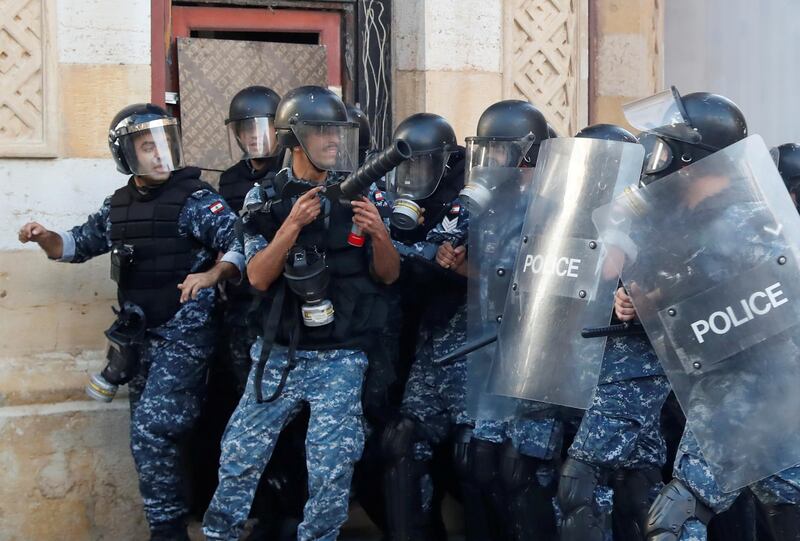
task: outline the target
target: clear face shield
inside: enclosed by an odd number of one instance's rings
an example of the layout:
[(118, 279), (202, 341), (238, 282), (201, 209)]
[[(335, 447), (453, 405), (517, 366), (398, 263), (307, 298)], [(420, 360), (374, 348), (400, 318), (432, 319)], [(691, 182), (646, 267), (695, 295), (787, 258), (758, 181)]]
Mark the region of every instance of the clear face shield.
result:
[(459, 195), (467, 206), (470, 212), (479, 215), (490, 205), (496, 190), (511, 180), (519, 177), (518, 170), (524, 159), (534, 142), (534, 137), (530, 135), (522, 138), (504, 139), (499, 138), (475, 137), (467, 138), (466, 159), (467, 166), (465, 187), (461, 191)]
[(418, 225), (422, 210), (417, 202), (429, 197), (435, 192), (444, 173), (452, 151), (445, 148), (429, 152), (421, 152), (413, 154), (411, 158), (402, 162), (394, 171), (387, 175), (387, 190), (394, 199), (393, 211), (390, 222), (396, 227), (403, 230), (412, 230)]
[(634, 127), (643, 132), (640, 136), (640, 141), (646, 152), (643, 170), (643, 176), (657, 175), (666, 171), (680, 158), (678, 148), (682, 142), (702, 147), (700, 134), (692, 128), (679, 93), (674, 86), (669, 89), (648, 97), (624, 105), (623, 110), (626, 120)]
[(158, 179), (167, 179), (170, 172), (183, 168), (184, 163), (180, 131), (177, 118), (164, 118), (122, 128), (116, 131), (122, 153), (132, 173), (139, 176), (146, 176)]
[(358, 149), (359, 135), (359, 129), (358, 124), (349, 122), (312, 123), (298, 122), (292, 126), (293, 133), (311, 162), (320, 170), (330, 171), (351, 172), (357, 170), (359, 155)]
[(237, 161), (247, 159), (267, 158), (275, 155), (278, 149), (273, 118), (269, 117), (258, 117), (231, 121), (227, 123), (230, 154), (232, 159)]

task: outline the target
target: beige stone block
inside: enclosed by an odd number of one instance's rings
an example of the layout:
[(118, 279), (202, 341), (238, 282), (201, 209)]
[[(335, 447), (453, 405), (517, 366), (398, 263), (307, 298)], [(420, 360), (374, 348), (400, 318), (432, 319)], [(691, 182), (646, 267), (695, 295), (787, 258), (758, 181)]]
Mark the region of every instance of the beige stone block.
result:
[(491, 104), (502, 99), (502, 74), (498, 73), (466, 71), (430, 71), (425, 74), (425, 94), (426, 98), (425, 111), (438, 114), (446, 118), (452, 125), (458, 138), (459, 144), (463, 144), (465, 137), (475, 134), (478, 119), (483, 111)]
[(108, 405), (89, 403), (74, 403), (0, 408), (0, 466), (3, 471), (3, 481), (0, 485), (0, 538), (11, 541), (36, 539), (46, 541), (146, 539), (147, 531), (137, 487), (137, 479), (128, 445), (128, 410), (125, 401)]
[(425, 52), (425, 0), (404, 0), (392, 4), (392, 27), (391, 31), (392, 41), (393, 65), (397, 70), (406, 71), (411, 71), (424, 68)]
[(597, 24), (597, 30), (601, 35), (619, 33), (634, 33), (645, 32), (652, 25), (651, 21), (655, 12), (657, 0), (595, 0), (593, 6)]
[(595, 68), (596, 94), (600, 96), (643, 96), (648, 94), (653, 85), (652, 64), (654, 60), (653, 55), (648, 49), (647, 38), (640, 34), (615, 34), (601, 36), (598, 40), (598, 45), (595, 62)]
[(106, 255), (82, 264), (67, 264), (50, 261), (39, 251), (0, 251), (0, 319), (0, 343), (4, 344), (3, 356), (27, 355), (31, 353), (64, 352), (78, 353), (86, 349), (101, 349), (103, 342), (102, 332), (114, 317), (109, 307), (115, 302), (115, 285), (109, 278), (109, 262)]
[(429, 70), (466, 70), (496, 72), (501, 71), (502, 62), (503, 20), (503, 8), (501, 0), (436, 0), (425, 2), (425, 22), (424, 26), (425, 42), (424, 67)]
[(395, 127), (406, 118), (415, 113), (425, 111), (425, 84), (426, 72), (414, 70), (398, 70), (394, 72), (394, 77), (392, 82), (393, 90), (393, 118), (395, 123)]
[(596, 96), (592, 105), (590, 124), (601, 123), (610, 123), (622, 126), (636, 134), (636, 130), (626, 122), (622, 109), (623, 104), (633, 101), (636, 98), (624, 96)]
[(110, 308), (115, 301), (115, 287), (108, 277), (108, 258), (102, 257), (80, 265), (70, 265), (49, 261), (38, 251), (0, 251), (0, 341), (4, 346), (0, 358), (0, 407), (85, 399), (84, 388), (89, 373), (102, 367), (106, 342), (103, 332), (114, 318)]
[(150, 65), (94, 64), (61, 64), (59, 69), (60, 83), (61, 140), (63, 157), (108, 158), (107, 136), (110, 120), (121, 108), (132, 103), (149, 101), (151, 89)]

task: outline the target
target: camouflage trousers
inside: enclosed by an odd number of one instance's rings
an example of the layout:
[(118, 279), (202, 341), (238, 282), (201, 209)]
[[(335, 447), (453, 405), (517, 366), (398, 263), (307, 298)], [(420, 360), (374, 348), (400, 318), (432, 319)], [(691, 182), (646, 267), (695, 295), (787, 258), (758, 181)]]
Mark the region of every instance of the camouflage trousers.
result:
[[(193, 344), (182, 340), (170, 340), (149, 334), (147, 342), (142, 354), (140, 371), (129, 384), (131, 412), (131, 448), (139, 479), (139, 484), (147, 519), (151, 526), (183, 518), (189, 512), (184, 497), (183, 469), (179, 450), (180, 441), (193, 427), (199, 416), (204, 393), (209, 358), (214, 346)], [(211, 340), (197, 340), (208, 344)]]
[(405, 415), (417, 421), (417, 428), (424, 438), (416, 443), (414, 451), (415, 459), (426, 461), (433, 457), (433, 446), (445, 440), (457, 425), (467, 425), (474, 426), (474, 420), (468, 416), (465, 407), (466, 359), (462, 358), (447, 364), (435, 364), (434, 360), (447, 354), (464, 344), (466, 337), (466, 310), (462, 307), (444, 328), (436, 331), (419, 348), (406, 385), (401, 411)]
[[(414, 460), (427, 465), (433, 459), (434, 447), (448, 439), (459, 425), (474, 426), (474, 422), (467, 414), (465, 408), (466, 358), (460, 358), (448, 364), (436, 364), (434, 360), (451, 352), (464, 344), (466, 337), (466, 307), (461, 307), (445, 327), (433, 331), (419, 347), (407, 381), (400, 413), (416, 421), (416, 430), (420, 437), (414, 443), (413, 454)], [(425, 467), (420, 483), (422, 508), (427, 512), (431, 509), (433, 494), (433, 479)]]
[[(724, 493), (717, 485), (713, 478), (710, 468), (702, 457), (698, 443), (691, 430), (686, 429), (682, 437), (675, 463), (674, 476), (684, 482), (697, 497), (717, 514), (727, 510), (740, 494), (740, 490)], [(800, 506), (800, 466), (795, 466), (750, 485), (749, 490), (763, 503), (769, 505), (791, 504)], [(692, 519), (685, 523), (680, 537), (680, 541), (706, 541), (707, 537), (706, 527), (700, 520)]]
[[(655, 468), (660, 469), (666, 461), (666, 444), (660, 432), (660, 414), (662, 406), (670, 391), (669, 384), (665, 376), (646, 376), (634, 379), (604, 383), (598, 385), (590, 407), (585, 413), (573, 443), (568, 452), (570, 457), (606, 470)], [(613, 489), (608, 483), (600, 483), (595, 490), (593, 505), (597, 514), (608, 518), (602, 523), (610, 525), (613, 506)], [(662, 486), (654, 486), (650, 499), (654, 500)], [(612, 532), (608, 530), (604, 538), (611, 540)]]
[[(251, 370), (244, 394), (226, 429), (222, 444), (218, 487), (204, 518), (204, 532), (208, 539), (236, 540), (247, 518), (260, 477), (270, 457), (281, 430), (306, 402), (311, 407), (306, 443), (309, 497), (304, 508), (303, 520), (298, 529), (298, 540), (335, 540), (341, 526), (347, 518), (349, 494), (354, 465), (362, 453), (364, 442), (363, 418), (360, 397), (367, 360), (365, 354), (358, 350), (296, 351), (296, 366), (290, 371), (284, 389), (273, 402), (257, 403), (255, 387), (260, 384), (264, 398), (271, 397), (278, 387), (281, 375), (289, 362), (287, 348), (275, 346), (270, 353), (262, 382), (255, 382), (256, 362)], [(257, 342), (253, 348), (253, 359), (259, 358), (261, 343)]]
[(229, 364), (228, 368), (233, 375), (237, 385), (237, 390), (240, 395), (244, 391), (251, 365), (250, 349), (257, 338), (257, 334), (248, 324), (246, 320), (246, 313), (250, 303), (250, 300), (233, 300), (226, 307), (223, 318), (223, 326), (221, 336), (221, 343), (225, 349), (222, 356)]

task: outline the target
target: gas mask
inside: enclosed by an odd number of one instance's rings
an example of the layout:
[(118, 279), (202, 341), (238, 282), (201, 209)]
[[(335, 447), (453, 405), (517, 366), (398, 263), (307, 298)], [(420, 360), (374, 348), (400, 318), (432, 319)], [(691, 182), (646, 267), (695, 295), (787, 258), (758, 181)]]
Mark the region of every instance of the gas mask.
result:
[(290, 288), (304, 303), (301, 307), (301, 313), (304, 325), (310, 327), (318, 327), (330, 324), (334, 319), (334, 308), (332, 302), (326, 298), (327, 289), (330, 279), (324, 253), (319, 253), (316, 249), (310, 250), (295, 245), (290, 251), (284, 269), (284, 275)]
[(520, 178), (520, 165), (534, 142), (532, 134), (521, 138), (517, 137), (502, 138), (498, 137), (473, 137), (467, 138), (467, 168), (465, 185), (459, 195), (470, 214), (476, 216), (481, 214), (490, 207), (497, 190), (501, 189)]
[(140, 353), (144, 340), (146, 327), (145, 315), (140, 307), (132, 303), (124, 302), (121, 310), (113, 309), (117, 317), (114, 323), (104, 332), (109, 342), (106, 356), (108, 363), (102, 372), (93, 374), (86, 388), (87, 395), (95, 400), (102, 402), (112, 402), (119, 386), (126, 384), (138, 373)]

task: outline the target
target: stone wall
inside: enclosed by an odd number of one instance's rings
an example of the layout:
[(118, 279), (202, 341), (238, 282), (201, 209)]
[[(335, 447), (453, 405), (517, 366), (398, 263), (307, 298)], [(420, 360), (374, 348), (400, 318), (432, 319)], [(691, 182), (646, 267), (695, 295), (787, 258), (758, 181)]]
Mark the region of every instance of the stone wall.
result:
[[(52, 229), (65, 229), (82, 222), (125, 178), (116, 172), (106, 144), (109, 119), (126, 103), (150, 100), (150, 0), (31, 0), (13, 3), (14, 14), (4, 12), (0, 33), (0, 48), (13, 54), (3, 57), (0, 78), (15, 73), (30, 77), (26, 84), (0, 86), (0, 110), (4, 126), (38, 125), (36, 134), (0, 129), (0, 184), (8, 217), (0, 222), (0, 343), (4, 345), (0, 360), (0, 466), (4, 471), (0, 494), (0, 540), (113, 540), (145, 538), (146, 532), (128, 441), (127, 399), (123, 396), (108, 406), (89, 401), (82, 392), (89, 373), (103, 367), (103, 331), (113, 318), (110, 309), (114, 294), (106, 257), (78, 266), (49, 262), (35, 246), (23, 246), (17, 242), (17, 229), (31, 218)], [(14, 107), (12, 92), (18, 91), (29, 108), (24, 111)]]
[(393, 16), (394, 93), (396, 122), (417, 111), (440, 113), (453, 124), (460, 140), (474, 132), (477, 119), (483, 109), (494, 101), (506, 98), (526, 99), (538, 106), (561, 135), (570, 135), (589, 123), (602, 122), (624, 123), (620, 105), (663, 88), (663, 11), (659, 0), (404, 0), (395, 4)]
[(502, 96), (502, 0), (403, 0), (393, 2), (393, 37), (394, 117), (396, 125), (411, 114), (422, 111), (440, 114), (452, 124), (460, 141), (474, 133), (478, 118), (483, 110)]
[(664, 88), (663, 65), (663, 12), (662, 3), (667, 0), (592, 0), (590, 38), (590, 119), (592, 123), (603, 122), (617, 123), (627, 126), (622, 111), (622, 105), (633, 100), (656, 93)]

